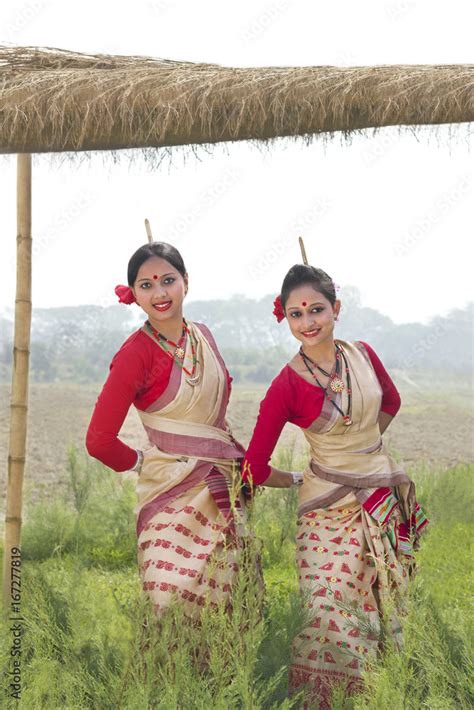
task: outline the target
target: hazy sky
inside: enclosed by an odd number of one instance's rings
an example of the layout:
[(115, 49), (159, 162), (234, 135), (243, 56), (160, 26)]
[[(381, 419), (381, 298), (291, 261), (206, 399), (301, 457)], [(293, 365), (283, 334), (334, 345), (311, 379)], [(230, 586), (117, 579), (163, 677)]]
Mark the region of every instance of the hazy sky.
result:
[[(90, 303), (106, 305), (116, 302), (113, 286), (125, 282), (128, 256), (147, 239), (142, 220), (149, 217), (155, 238), (170, 241), (181, 250), (190, 274), (190, 299), (224, 298), (238, 292), (254, 298), (278, 291), (287, 268), (300, 260), (297, 237), (304, 236), (310, 261), (328, 271), (339, 285), (357, 285), (364, 304), (381, 310), (398, 322), (422, 320), (464, 305), (472, 296), (472, 243), (474, 138), (472, 127), (425, 128), (416, 134), (389, 129), (354, 137), (349, 145), (337, 135), (329, 144), (284, 141), (261, 151), (245, 143), (231, 144), (184, 158), (179, 150), (155, 172), (140, 163), (114, 165), (101, 154), (79, 165), (35, 157), (33, 179), (33, 303), (42, 307)], [(0, 9), (0, 42), (11, 44), (53, 46), (80, 51), (143, 55), (237, 66), (473, 63), (472, 41), (473, 7), (469, 0), (435, 3), (431, 0), (411, 0), (323, 3), (312, 0), (284, 0), (241, 2), (154, 0), (147, 2), (67, 2), (40, 0), (17, 2), (3, 0)], [(15, 236), (15, 156), (0, 158), (1, 223), (0, 310), (14, 307)]]

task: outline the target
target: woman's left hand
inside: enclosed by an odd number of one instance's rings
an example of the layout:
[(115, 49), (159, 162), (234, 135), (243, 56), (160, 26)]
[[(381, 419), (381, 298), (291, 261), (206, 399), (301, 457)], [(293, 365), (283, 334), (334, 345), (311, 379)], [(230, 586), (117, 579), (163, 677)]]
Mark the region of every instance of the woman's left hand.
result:
[(303, 481), (303, 474), (298, 472), (293, 473), (276, 469), (272, 467), (270, 475), (261, 485), (268, 487), (284, 488), (288, 488), (294, 485), (301, 485)]

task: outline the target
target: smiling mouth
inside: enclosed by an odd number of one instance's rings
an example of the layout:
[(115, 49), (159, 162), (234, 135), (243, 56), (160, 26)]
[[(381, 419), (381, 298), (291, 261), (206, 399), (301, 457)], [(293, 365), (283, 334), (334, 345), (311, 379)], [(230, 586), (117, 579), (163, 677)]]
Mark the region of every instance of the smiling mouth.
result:
[(172, 303), (172, 301), (170, 300), (162, 303), (153, 304), (153, 308), (158, 311), (161, 312), (165, 311), (169, 309)]
[(314, 337), (318, 335), (321, 329), (322, 328), (315, 328), (315, 329), (308, 331), (303, 331), (302, 334), (305, 337)]

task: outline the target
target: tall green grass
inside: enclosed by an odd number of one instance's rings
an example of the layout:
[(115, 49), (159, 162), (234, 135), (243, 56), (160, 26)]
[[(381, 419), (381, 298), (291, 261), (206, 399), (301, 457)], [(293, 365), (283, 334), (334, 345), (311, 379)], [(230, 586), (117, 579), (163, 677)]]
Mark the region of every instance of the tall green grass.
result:
[(418, 571), (411, 589), (408, 614), (404, 621), (404, 647), (401, 653), (392, 648), (372, 668), (366, 675), (367, 692), (354, 703), (356, 708), (389, 707), (393, 710), (428, 708), (435, 710), (465, 710), (474, 707), (474, 594), (473, 542), (474, 524), (474, 489), (473, 482), (474, 466), (465, 464), (448, 470), (436, 470), (425, 467), (410, 472), (417, 485), (417, 496), (429, 515), (430, 525), (422, 540), (418, 558)]
[[(23, 531), (23, 612), (26, 632), (22, 641), (23, 686), (21, 708), (154, 708), (173, 709), (281, 708), (302, 707), (302, 697), (287, 698), (287, 675), (292, 637), (304, 626), (293, 556), (296, 515), (296, 491), (268, 490), (256, 496), (253, 517), (258, 536), (262, 539), (266, 593), (262, 610), (253, 566), (248, 564), (235, 591), (233, 615), (205, 610), (200, 626), (184, 621), (179, 606), (158, 624), (141, 592), (136, 565), (135, 496), (132, 483), (118, 484), (117, 476), (93, 461), (80, 459), (73, 448), (67, 457), (71, 504), (59, 498), (29, 506)], [(383, 657), (375, 660), (366, 676), (366, 691), (357, 698), (334, 697), (333, 708), (401, 708), (471, 708), (474, 703), (472, 656), (473, 606), (472, 601), (473, 466), (463, 465), (447, 471), (423, 469), (411, 472), (418, 484), (419, 495), (432, 521), (419, 552), (419, 571), (412, 586), (408, 615), (404, 620), (405, 646), (401, 652), (389, 647)], [(4, 625), (1, 664), (5, 691), (0, 703), (6, 709), (17, 705), (8, 697), (5, 672), (10, 661), (8, 627)], [(276, 465), (293, 471), (305, 463), (294, 459), (292, 448), (279, 450)]]

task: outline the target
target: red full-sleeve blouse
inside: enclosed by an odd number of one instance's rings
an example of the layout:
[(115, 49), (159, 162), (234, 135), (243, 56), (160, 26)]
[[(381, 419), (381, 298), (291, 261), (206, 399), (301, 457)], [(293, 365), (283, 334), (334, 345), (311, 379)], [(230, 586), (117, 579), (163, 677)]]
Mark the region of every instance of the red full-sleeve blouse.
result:
[[(320, 415), (324, 401), (324, 391), (301, 377), (287, 364), (272, 382), (261, 404), (257, 421), (246, 455), (243, 466), (243, 477), (246, 481), (250, 470), (254, 486), (263, 483), (271, 472), (269, 461), (285, 424), (290, 422), (304, 429), (309, 427)], [(364, 346), (372, 364), (382, 389), (381, 410), (394, 417), (398, 411), (401, 403), (400, 396), (394, 384), (374, 350), (366, 343), (358, 341)]]
[[(141, 410), (146, 410), (165, 390), (169, 381), (173, 364), (172, 358), (140, 328), (131, 334), (114, 356), (109, 367), (109, 375), (98, 397), (86, 436), (86, 446), (88, 453), (119, 473), (131, 469), (137, 462), (137, 451), (119, 439), (118, 434), (131, 405)], [(226, 369), (226, 374), (229, 385), (229, 394), (232, 379)]]

